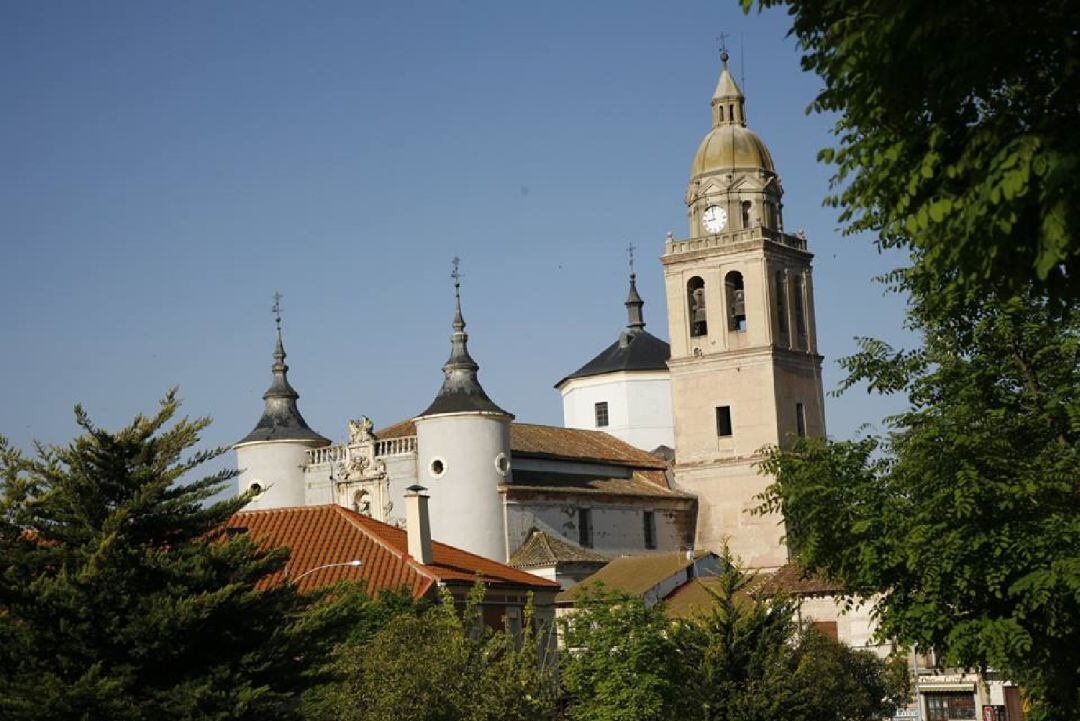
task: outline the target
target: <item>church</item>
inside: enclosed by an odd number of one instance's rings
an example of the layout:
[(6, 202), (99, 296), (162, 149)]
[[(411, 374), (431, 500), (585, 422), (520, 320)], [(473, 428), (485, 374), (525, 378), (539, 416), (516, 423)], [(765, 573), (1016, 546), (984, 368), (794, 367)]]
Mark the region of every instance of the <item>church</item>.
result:
[(337, 504), (391, 525), (406, 526), (405, 497), (419, 486), (428, 497), (431, 538), (512, 566), (541, 557), (544, 576), (570, 586), (616, 556), (728, 548), (750, 569), (776, 570), (788, 562), (780, 517), (749, 513), (769, 481), (754, 468), (763, 446), (790, 444), (792, 437), (825, 435), (821, 361), (816, 345), (811, 260), (805, 237), (784, 232), (782, 184), (765, 143), (747, 127), (744, 95), (729, 71), (727, 53), (722, 54), (723, 66), (711, 103), (711, 125), (693, 159), (686, 193), (690, 232), (685, 238), (668, 237), (656, 245), (665, 282), (668, 342), (649, 332), (631, 258), (626, 324), (598, 354), (554, 384), (563, 401), (564, 426), (524, 424), (483, 390), (478, 363), (470, 354), (456, 264), (450, 352), (439, 391), (424, 410), (402, 409), (403, 416), (379, 426), (367, 417), (348, 421), (348, 441), (334, 443), (307, 425), (297, 406), (299, 395), (289, 381), (279, 316), (271, 385), (264, 395), (265, 409), (253, 430), (236, 444), (240, 492), (254, 492), (251, 509)]

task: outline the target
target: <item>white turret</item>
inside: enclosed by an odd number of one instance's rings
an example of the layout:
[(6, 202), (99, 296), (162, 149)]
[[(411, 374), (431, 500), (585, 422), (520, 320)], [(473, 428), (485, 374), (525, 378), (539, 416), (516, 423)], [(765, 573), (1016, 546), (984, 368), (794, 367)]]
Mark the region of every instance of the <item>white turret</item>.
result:
[(502, 562), (507, 561), (507, 554), (502, 502), (499, 485), (510, 481), (510, 424), (513, 416), (499, 407), (488, 398), (477, 378), (478, 365), (469, 355), (460, 299), (459, 278), (455, 262), (456, 312), (453, 323), (451, 357), (443, 367), (445, 379), (432, 404), (416, 418), (418, 478), (427, 486), (430, 499), (430, 526), (432, 539)]
[(264, 395), (265, 409), (255, 428), (235, 445), (239, 471), (238, 492), (243, 493), (253, 489), (258, 493), (248, 506), (248, 510), (298, 506), (304, 505), (305, 492), (303, 467), (307, 462), (307, 450), (328, 445), (331, 441), (310, 429), (297, 407), (298, 394), (288, 382), (282, 336), (279, 304), (275, 302), (274, 310), (277, 315), (277, 338), (272, 369), (273, 379), (270, 387)]

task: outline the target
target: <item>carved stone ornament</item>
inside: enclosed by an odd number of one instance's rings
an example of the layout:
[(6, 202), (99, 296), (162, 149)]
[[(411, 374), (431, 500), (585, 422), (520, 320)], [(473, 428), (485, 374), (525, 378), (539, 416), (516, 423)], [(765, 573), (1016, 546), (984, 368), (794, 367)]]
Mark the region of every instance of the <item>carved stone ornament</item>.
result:
[(348, 420), (349, 444), (352, 445), (374, 441), (373, 428), (373, 422), (366, 416), (362, 416), (360, 420)]
[(350, 477), (353, 474), (362, 474), (370, 466), (370, 460), (367, 456), (359, 454), (350, 454), (349, 469)]

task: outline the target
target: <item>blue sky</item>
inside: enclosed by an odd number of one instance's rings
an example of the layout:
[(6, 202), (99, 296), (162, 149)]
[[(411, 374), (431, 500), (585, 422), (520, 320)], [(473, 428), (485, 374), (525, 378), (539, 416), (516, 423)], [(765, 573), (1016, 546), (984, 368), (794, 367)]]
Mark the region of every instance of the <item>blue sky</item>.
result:
[[(482, 380), (492, 398), (526, 422), (561, 423), (561, 404), (552, 384), (610, 343), (625, 322), (626, 244), (634, 242), (649, 331), (667, 337), (659, 256), (666, 231), (688, 232), (683, 197), (692, 154), (710, 124), (708, 101), (718, 73), (717, 35), (728, 32), (736, 76), (744, 74), (749, 124), (768, 144), (784, 181), (786, 228), (805, 229), (814, 253), (818, 329), (828, 390), (842, 377), (835, 359), (852, 351), (854, 335), (901, 338), (902, 303), (870, 280), (896, 262), (878, 255), (867, 238), (841, 237), (834, 210), (822, 207), (830, 170), (815, 161), (816, 150), (829, 143), (830, 119), (803, 113), (819, 82), (802, 71), (782, 12), (743, 15), (735, 2), (459, 2), (0, 2), (0, 294), (0, 431), (19, 446), (67, 440), (76, 432), (70, 408), (80, 401), (102, 426), (119, 426), (178, 384), (188, 414), (214, 417), (206, 442), (226, 444), (246, 435), (260, 414), (273, 345), (272, 292), (284, 292), (286, 348), (303, 412), (313, 427), (334, 439), (344, 437), (346, 418), (367, 414), (380, 426), (411, 416), (428, 403), (440, 384), (452, 310), (450, 257), (462, 257), (464, 308)], [(842, 437), (896, 409), (896, 403), (853, 392), (827, 403), (829, 434)]]

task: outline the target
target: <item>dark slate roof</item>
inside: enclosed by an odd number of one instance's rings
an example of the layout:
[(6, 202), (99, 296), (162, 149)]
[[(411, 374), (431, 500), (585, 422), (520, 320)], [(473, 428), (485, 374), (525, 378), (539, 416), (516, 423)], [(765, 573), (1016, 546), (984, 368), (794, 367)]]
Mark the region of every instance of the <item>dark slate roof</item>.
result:
[(557, 383), (557, 388), (568, 380), (622, 371), (643, 371), (666, 370), (670, 352), (670, 344), (641, 329), (639, 330), (627, 329), (622, 332), (619, 339), (583, 366)]
[(644, 302), (636, 288), (636, 275), (631, 271), (628, 296), (625, 304), (629, 318), (626, 328), (620, 332), (619, 339), (579, 369), (556, 383), (554, 387), (558, 388), (568, 380), (617, 372), (667, 370), (667, 361), (670, 356), (670, 344), (645, 331), (645, 323), (643, 313)]
[(330, 441), (310, 428), (298, 410), (297, 403), (299, 395), (290, 384), (287, 378), (288, 367), (284, 362), (286, 356), (279, 330), (272, 369), (273, 379), (270, 387), (263, 395), (265, 405), (263, 414), (252, 431), (236, 444), (264, 441), (293, 440), (309, 441), (318, 445), (328, 445)]
[(434, 400), (419, 416), (426, 416), (449, 413), (466, 412), (481, 412), (513, 416), (498, 406), (489, 398), (479, 382), (477, 374), (480, 366), (471, 358), (467, 347), (468, 335), (464, 330), (466, 325), (461, 310), (460, 295), (456, 293), (457, 297), (456, 313), (452, 325), (454, 331), (451, 337), (451, 356), (443, 367), (444, 381)]
[(556, 565), (562, 563), (594, 563), (600, 565), (607, 563), (608, 558), (592, 550), (584, 548), (565, 539), (534, 528), (526, 539), (510, 558), (509, 565), (518, 568), (533, 568)]

